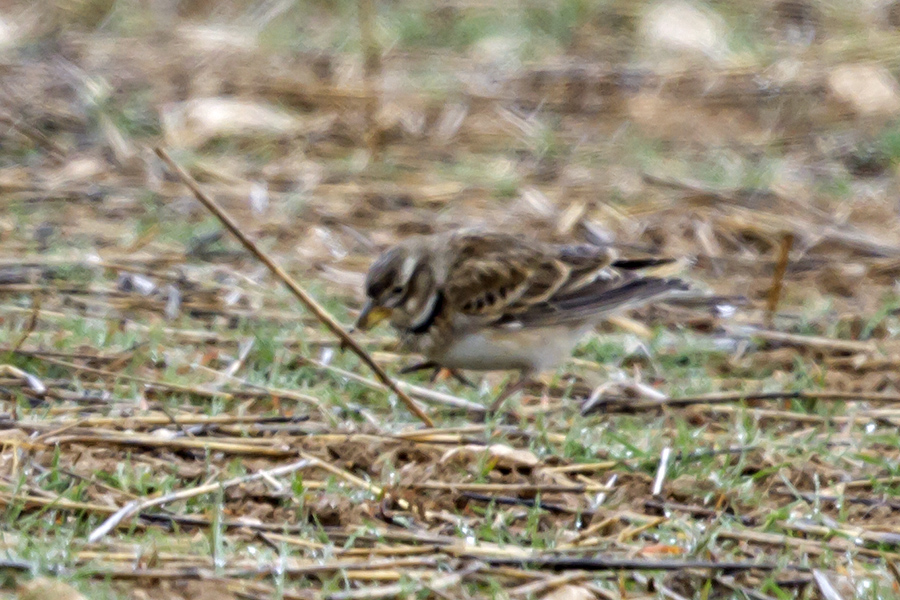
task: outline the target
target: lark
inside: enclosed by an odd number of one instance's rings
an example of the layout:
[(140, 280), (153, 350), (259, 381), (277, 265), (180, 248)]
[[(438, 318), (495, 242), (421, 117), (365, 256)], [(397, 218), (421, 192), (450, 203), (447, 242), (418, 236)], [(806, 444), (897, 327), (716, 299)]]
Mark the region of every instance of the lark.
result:
[(674, 262), (665, 258), (620, 259), (612, 248), (585, 244), (560, 245), (544, 243), (512, 234), (470, 229), (409, 238), (385, 251), (370, 267), (365, 282), (366, 302), (355, 325), (363, 331), (388, 318), (405, 350), (423, 355), (427, 361), (405, 371), (421, 368), (445, 368), (453, 372), (507, 370), (520, 372), (517, 382), (506, 387), (489, 410), (495, 412), (502, 402), (542, 372), (552, 369), (568, 358), (579, 340), (602, 320), (616, 312), (640, 306), (688, 289), (684, 280), (646, 275), (643, 270)]

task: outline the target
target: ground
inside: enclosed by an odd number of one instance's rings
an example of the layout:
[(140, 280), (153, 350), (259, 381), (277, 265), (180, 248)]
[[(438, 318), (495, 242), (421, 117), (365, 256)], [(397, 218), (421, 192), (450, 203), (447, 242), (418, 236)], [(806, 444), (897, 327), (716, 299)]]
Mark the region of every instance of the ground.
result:
[[(900, 597), (900, 415), (898, 319), (900, 141), (896, 3), (527, 1), (504, 7), (482, 2), (160, 2), (59, 0), (3, 3), (0, 26), (0, 390), (3, 452), (0, 456), (0, 598), (235, 598), (885, 598)], [(660, 305), (620, 315), (581, 341), (571, 361), (510, 403), (516, 417), (479, 418), (509, 374), (471, 374), (478, 387), (397, 372), (417, 359), (399, 353), (389, 328), (354, 336), (424, 409), (435, 427), (426, 427), (253, 256), (240, 245), (152, 151), (164, 148), (261, 248), (346, 327), (362, 304), (362, 274), (377, 252), (404, 236), (475, 224), (552, 240), (613, 244), (623, 256), (670, 255), (705, 301)]]

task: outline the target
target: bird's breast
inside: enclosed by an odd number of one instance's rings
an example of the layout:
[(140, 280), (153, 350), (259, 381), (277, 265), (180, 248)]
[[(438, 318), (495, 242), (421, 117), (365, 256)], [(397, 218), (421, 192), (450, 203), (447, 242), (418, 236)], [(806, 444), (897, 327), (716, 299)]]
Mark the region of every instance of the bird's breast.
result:
[(566, 327), (542, 327), (542, 328), (511, 330), (503, 328), (488, 328), (454, 335), (419, 350), (430, 359), (447, 368), (484, 371), (491, 370), (519, 370), (539, 372), (553, 368), (568, 357), (582, 333)]

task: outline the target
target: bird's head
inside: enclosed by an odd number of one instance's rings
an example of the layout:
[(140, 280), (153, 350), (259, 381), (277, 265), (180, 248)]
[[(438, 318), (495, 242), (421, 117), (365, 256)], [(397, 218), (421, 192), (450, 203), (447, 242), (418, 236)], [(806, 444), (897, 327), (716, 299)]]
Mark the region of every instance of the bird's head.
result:
[(366, 303), (359, 315), (355, 327), (364, 331), (389, 318), (395, 325), (405, 328), (412, 326), (422, 317), (423, 311), (432, 308), (436, 294), (433, 266), (428, 258), (430, 246), (426, 237), (408, 239), (386, 251), (370, 266), (365, 282)]

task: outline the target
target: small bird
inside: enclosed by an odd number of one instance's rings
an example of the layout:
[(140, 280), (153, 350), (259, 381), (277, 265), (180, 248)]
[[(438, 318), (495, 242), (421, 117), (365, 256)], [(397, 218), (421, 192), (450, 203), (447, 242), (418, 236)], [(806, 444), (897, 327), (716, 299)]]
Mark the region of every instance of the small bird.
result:
[(364, 331), (387, 318), (398, 332), (404, 349), (424, 356), (428, 361), (409, 368), (405, 372), (422, 368), (445, 368), (456, 374), (459, 370), (516, 370), (521, 374), (516, 384), (507, 386), (489, 409), (494, 413), (504, 401), (540, 372), (553, 368), (568, 357), (580, 338), (611, 313), (663, 298), (688, 287), (682, 280), (641, 275), (639, 270), (671, 263), (673, 259), (619, 259), (611, 248), (592, 245), (554, 245), (510, 234), (467, 229), (410, 238), (386, 250), (370, 267), (365, 282), (366, 301), (355, 326)]

